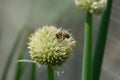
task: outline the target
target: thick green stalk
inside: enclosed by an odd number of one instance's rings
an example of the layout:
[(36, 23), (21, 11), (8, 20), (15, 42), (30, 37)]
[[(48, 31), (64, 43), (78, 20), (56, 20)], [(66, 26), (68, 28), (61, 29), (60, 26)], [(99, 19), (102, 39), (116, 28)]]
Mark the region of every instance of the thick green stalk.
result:
[(97, 41), (95, 47), (94, 55), (93, 60), (93, 74), (92, 78), (94, 78), (91, 80), (99, 80), (100, 76), (102, 63), (103, 59), (104, 53), (106, 42), (108, 29), (109, 27), (109, 23), (111, 12), (112, 4), (112, 0), (106, 0), (108, 1), (107, 4), (107, 8), (103, 15), (102, 16), (101, 22), (99, 28), (97, 39)]
[(54, 72), (52, 66), (48, 65), (47, 68), (48, 76), (48, 80), (54, 80)]
[(83, 60), (82, 73), (82, 80), (92, 80), (92, 13), (91, 15), (88, 11), (87, 13), (85, 25), (85, 32), (84, 45), (84, 49)]

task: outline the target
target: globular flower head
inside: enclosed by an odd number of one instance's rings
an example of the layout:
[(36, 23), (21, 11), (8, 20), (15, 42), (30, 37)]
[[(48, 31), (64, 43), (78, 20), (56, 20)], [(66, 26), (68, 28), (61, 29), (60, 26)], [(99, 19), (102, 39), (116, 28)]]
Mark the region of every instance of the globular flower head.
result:
[(76, 42), (73, 37), (69, 32), (65, 30), (59, 29), (53, 26), (44, 26), (40, 29), (39, 29), (33, 34), (29, 37), (29, 41), (28, 46), (31, 58), (32, 58), (33, 62), (34, 62), (38, 65), (45, 65), (58, 66), (62, 64), (67, 60), (69, 56), (71, 51), (73, 51), (73, 49), (75, 46)]
[(106, 9), (107, 1), (105, 0), (99, 0), (101, 1), (93, 2), (93, 4), (91, 6), (90, 12), (93, 14), (98, 15), (102, 14), (105, 10)]
[(81, 9), (85, 10), (95, 15), (100, 15), (105, 11), (107, 3), (107, 0), (75, 0), (76, 5)]

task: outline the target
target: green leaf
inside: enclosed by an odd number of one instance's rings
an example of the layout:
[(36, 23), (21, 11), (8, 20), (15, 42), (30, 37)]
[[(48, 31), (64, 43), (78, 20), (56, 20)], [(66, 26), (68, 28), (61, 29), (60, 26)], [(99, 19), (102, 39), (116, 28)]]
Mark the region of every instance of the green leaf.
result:
[[(19, 51), (18, 61), (23, 59), (24, 55), (26, 52), (27, 51), (28, 51), (26, 43), (27, 43), (26, 40), (28, 36), (28, 32), (29, 33), (33, 32), (33, 28), (29, 28), (25, 33), (25, 36), (23, 40), (22, 39), (22, 44)], [(25, 68), (22, 62), (18, 62), (17, 65), (16, 69), (15, 76), (14, 80), (20, 80), (23, 72), (24, 71), (26, 67)], [(32, 69), (30, 69), (34, 71), (30, 74), (34, 74), (30, 76), (33, 78), (31, 79), (34, 79), (35, 73), (35, 66), (32, 66)]]
[(20, 34), (18, 34), (12, 49), (7, 60), (3, 73), (2, 78), (2, 80), (6, 80), (10, 66), (11, 66), (11, 63), (16, 51), (17, 51), (19, 45), (21, 40), (22, 40), (24, 35), (23, 36), (24, 32), (27, 32), (25, 31), (29, 28), (28, 27), (24, 27), (19, 33)]
[[(19, 62), (17, 64), (15, 75), (15, 79), (13, 80), (20, 80), (23, 72), (24, 70), (23, 63)], [(26, 50), (26, 40), (23, 40), (22, 46), (20, 48), (18, 59), (19, 60), (21, 60), (23, 57)]]

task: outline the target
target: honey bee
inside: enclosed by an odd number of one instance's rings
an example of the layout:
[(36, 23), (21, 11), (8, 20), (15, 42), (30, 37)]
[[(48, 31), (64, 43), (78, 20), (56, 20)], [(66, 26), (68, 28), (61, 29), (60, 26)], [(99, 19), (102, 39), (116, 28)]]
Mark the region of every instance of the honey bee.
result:
[(70, 36), (68, 32), (66, 31), (58, 31), (60, 32), (56, 33), (56, 38), (59, 39), (64, 38), (62, 39), (66, 38), (69, 38)]

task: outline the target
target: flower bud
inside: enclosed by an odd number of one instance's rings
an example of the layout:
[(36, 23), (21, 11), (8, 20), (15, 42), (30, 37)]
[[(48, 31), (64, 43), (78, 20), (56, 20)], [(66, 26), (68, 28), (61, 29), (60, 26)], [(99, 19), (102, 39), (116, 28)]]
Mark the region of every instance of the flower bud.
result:
[(29, 37), (29, 41), (28, 46), (31, 58), (32, 58), (33, 62), (34, 62), (38, 65), (45, 65), (58, 66), (64, 63), (68, 58), (70, 54), (71, 51), (72, 53), (74, 46), (75, 48), (76, 42), (73, 37), (69, 32), (65, 30), (59, 29), (53, 26), (44, 26), (40, 29), (39, 29), (33, 34)]
[(107, 3), (107, 0), (75, 0), (76, 5), (81, 9), (85, 10), (95, 15), (100, 15), (105, 11)]

